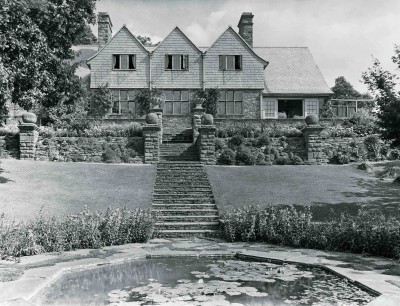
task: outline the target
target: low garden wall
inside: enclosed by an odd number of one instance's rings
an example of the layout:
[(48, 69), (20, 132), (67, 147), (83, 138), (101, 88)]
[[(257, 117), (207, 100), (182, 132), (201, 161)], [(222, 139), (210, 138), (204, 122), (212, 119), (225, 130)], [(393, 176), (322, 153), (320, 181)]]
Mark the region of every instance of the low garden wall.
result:
[(118, 162), (127, 163), (143, 163), (144, 153), (144, 141), (143, 137), (114, 137), (108, 136), (106, 137), (62, 137), (46, 138), (40, 137), (36, 145), (36, 160), (58, 161), (89, 162), (101, 162), (114, 163)]

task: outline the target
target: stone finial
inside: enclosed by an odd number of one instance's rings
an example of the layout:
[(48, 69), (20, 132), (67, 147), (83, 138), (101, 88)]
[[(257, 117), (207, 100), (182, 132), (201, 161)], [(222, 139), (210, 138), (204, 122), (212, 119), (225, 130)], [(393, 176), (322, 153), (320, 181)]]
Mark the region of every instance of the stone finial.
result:
[(204, 125), (213, 125), (213, 116), (210, 114), (204, 114), (201, 119), (201, 124)]
[(24, 123), (35, 123), (37, 122), (37, 118), (36, 114), (29, 112), (22, 114), (22, 119)]
[(147, 113), (145, 120), (147, 124), (158, 124), (158, 115), (155, 113), (149, 113), (148, 115)]
[(315, 114), (311, 114), (307, 115), (305, 119), (305, 123), (308, 125), (318, 125), (319, 121), (319, 119), (317, 115)]
[(254, 15), (250, 12), (243, 12), (239, 21), (238, 26), (239, 30), (239, 34), (247, 43), (250, 47), (253, 47), (253, 19)]

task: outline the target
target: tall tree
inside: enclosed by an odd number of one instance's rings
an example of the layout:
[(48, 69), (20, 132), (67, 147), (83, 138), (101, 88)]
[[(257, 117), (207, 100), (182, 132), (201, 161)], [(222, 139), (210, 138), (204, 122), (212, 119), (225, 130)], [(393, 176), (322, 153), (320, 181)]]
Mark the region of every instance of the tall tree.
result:
[(340, 76), (335, 79), (335, 85), (330, 89), (332, 90), (334, 94), (331, 98), (346, 99), (354, 99), (361, 98), (363, 95), (356, 90), (354, 88), (345, 78), (344, 76)]
[(89, 25), (86, 25), (84, 29), (80, 34), (75, 37), (72, 43), (74, 44), (72, 45), (86, 45), (97, 44), (97, 38), (93, 33)]
[[(398, 76), (382, 68), (382, 67), (378, 59), (374, 59), (373, 66), (363, 73), (362, 77), (369, 90), (375, 94), (375, 99), (379, 108), (377, 114), (379, 120), (378, 123), (382, 129), (382, 135), (384, 139), (391, 140), (393, 141), (393, 145), (400, 145), (400, 94), (398, 91), (399, 84), (395, 83), (399, 78)], [(393, 63), (400, 69), (400, 46), (395, 45), (395, 54), (392, 58)]]
[(7, 83), (8, 91), (0, 91), (0, 109), (10, 95), (13, 102), (28, 110), (42, 106), (53, 107), (63, 103), (74, 103), (78, 91), (71, 90), (71, 84), (77, 85), (77, 79), (73, 72), (74, 67), (68, 62), (73, 56), (71, 49), (72, 43), (84, 31), (88, 24), (95, 22), (95, 0), (0, 0), (0, 66), (8, 74), (2, 73), (3, 83)]
[(138, 35), (137, 38), (142, 44), (142, 45), (147, 46), (156, 46), (161, 42), (153, 43), (150, 37), (148, 36), (143, 35), (142, 37), (142, 35)]

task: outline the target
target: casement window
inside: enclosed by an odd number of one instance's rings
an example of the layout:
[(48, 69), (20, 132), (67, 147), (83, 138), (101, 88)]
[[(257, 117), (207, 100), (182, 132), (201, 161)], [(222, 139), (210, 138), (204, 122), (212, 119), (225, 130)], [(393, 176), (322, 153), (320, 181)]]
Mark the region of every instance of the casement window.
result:
[(278, 116), (278, 101), (275, 99), (265, 99), (264, 97), (263, 102), (264, 119), (265, 118), (277, 118)]
[(185, 115), (190, 113), (189, 104), (189, 91), (185, 90), (170, 90), (164, 92), (165, 95), (164, 114), (171, 115), (171, 114), (178, 115)]
[(314, 99), (305, 99), (305, 112), (304, 116), (306, 116), (310, 114), (314, 114), (318, 116), (319, 116), (319, 104), (318, 100)]
[(229, 90), (225, 91), (221, 91), (221, 96), (219, 100), (218, 111), (219, 114), (224, 115), (239, 115), (243, 114), (243, 96), (242, 91), (234, 91)]
[(112, 66), (114, 70), (135, 70), (136, 68), (136, 56), (133, 54), (114, 54), (113, 57), (113, 61)]
[(233, 71), (242, 69), (242, 56), (240, 55), (219, 55), (219, 70), (233, 70)]
[(136, 93), (135, 91), (131, 90), (112, 90), (113, 104), (113, 106), (111, 112), (113, 114), (131, 114), (135, 115), (137, 112), (137, 108), (136, 104), (134, 100)]
[(189, 68), (189, 55), (175, 54), (169, 55), (171, 54), (166, 54), (165, 57), (165, 70), (188, 70)]

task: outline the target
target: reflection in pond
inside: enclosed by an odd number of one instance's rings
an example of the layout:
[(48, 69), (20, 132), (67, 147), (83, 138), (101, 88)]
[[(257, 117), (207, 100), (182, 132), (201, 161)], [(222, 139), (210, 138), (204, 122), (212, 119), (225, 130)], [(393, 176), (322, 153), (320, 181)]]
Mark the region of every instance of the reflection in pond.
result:
[(41, 295), (35, 298), (33, 302), (43, 305), (127, 305), (135, 306), (150, 305), (172, 305), (176, 306), (191, 305), (208, 306), (229, 305), (235, 306), (249, 305), (364, 305), (372, 300), (373, 296), (339, 277), (317, 268), (308, 268), (285, 264), (279, 265), (268, 263), (224, 259), (184, 258), (176, 257), (133, 261), (117, 265), (106, 266), (66, 274), (53, 284)]

